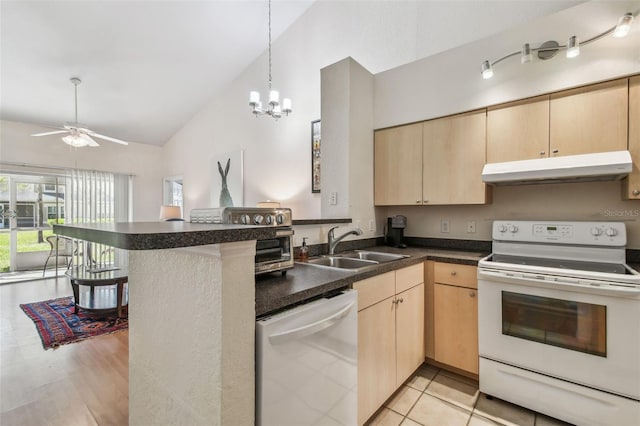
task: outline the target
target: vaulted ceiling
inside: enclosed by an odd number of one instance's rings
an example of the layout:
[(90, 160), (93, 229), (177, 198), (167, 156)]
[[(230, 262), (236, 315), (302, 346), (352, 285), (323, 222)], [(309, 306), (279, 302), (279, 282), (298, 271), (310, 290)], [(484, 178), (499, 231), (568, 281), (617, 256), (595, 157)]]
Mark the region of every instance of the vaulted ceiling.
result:
[[(78, 87), (78, 120), (97, 132), (128, 141), (162, 145), (189, 119), (194, 115), (219, 91), (228, 84), (267, 49), (268, 1), (4, 1), (0, 2), (1, 91), (0, 96), (0, 119), (55, 126), (74, 121), (74, 88), (69, 79), (76, 75), (83, 80)], [(314, 0), (274, 1), (272, 7), (272, 31), (274, 40), (310, 7)]]

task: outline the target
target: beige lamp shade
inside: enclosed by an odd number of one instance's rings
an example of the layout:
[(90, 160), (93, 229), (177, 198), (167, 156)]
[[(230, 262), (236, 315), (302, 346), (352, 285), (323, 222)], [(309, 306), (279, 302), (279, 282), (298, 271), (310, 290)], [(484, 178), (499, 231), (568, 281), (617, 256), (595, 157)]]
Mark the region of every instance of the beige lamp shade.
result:
[(162, 205), (160, 211), (160, 220), (165, 220), (172, 219), (181, 218), (181, 210), (180, 206), (164, 205)]
[(275, 201), (267, 200), (268, 201), (258, 202), (256, 206), (258, 207), (265, 208), (278, 208), (280, 207), (280, 203)]

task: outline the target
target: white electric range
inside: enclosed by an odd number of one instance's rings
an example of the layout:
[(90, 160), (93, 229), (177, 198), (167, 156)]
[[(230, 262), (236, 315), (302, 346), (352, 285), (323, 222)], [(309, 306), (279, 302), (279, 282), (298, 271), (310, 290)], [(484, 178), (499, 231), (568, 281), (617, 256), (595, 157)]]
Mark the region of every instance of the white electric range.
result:
[(602, 222), (495, 221), (493, 225), (493, 253), (479, 262), (478, 273), (480, 391), (578, 425), (640, 425), (640, 275), (625, 263), (626, 229), (623, 222)]

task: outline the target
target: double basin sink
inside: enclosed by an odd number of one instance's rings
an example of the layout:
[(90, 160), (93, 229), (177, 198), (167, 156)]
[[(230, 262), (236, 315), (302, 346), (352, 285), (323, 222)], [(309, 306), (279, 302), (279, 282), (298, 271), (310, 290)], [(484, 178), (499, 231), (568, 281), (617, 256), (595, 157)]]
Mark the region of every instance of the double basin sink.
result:
[(411, 256), (371, 251), (356, 250), (358, 251), (342, 253), (338, 255), (329, 255), (311, 259), (306, 263), (313, 265), (338, 269), (350, 270), (354, 271), (384, 263), (402, 259)]

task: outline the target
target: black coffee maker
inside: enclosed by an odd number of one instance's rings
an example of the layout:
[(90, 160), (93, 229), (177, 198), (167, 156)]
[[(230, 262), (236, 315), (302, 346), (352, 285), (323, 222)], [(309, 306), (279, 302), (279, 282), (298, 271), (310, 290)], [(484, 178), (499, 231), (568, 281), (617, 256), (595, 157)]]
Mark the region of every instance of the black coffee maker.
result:
[(402, 248), (408, 247), (403, 242), (404, 234), (404, 230), (406, 226), (407, 218), (401, 215), (398, 215), (393, 217), (389, 217), (387, 220), (387, 228), (385, 238), (386, 244), (393, 247)]

